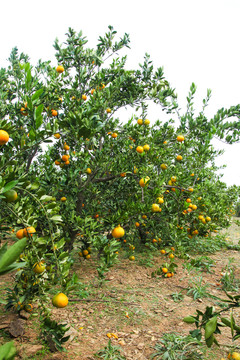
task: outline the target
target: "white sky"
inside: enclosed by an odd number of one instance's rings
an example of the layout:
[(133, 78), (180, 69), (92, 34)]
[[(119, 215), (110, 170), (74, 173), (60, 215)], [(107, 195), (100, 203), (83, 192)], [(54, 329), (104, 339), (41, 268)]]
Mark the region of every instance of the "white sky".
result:
[[(18, 46), (19, 51), (27, 53), (34, 64), (39, 58), (43, 60), (52, 60), (53, 65), (57, 64), (54, 57), (55, 51), (52, 45), (56, 37), (62, 42), (69, 27), (77, 31), (83, 30), (83, 35), (88, 38), (90, 47), (95, 47), (99, 35), (105, 34), (108, 25), (112, 25), (120, 37), (125, 32), (130, 34), (131, 44), (131, 49), (128, 53), (128, 66), (134, 68), (141, 62), (146, 52), (150, 54), (155, 67), (163, 66), (166, 78), (177, 91), (180, 105), (184, 110), (190, 85), (193, 81), (197, 85), (196, 108), (200, 105), (202, 98), (206, 96), (207, 87), (213, 91), (207, 113), (210, 117), (220, 108), (238, 104), (240, 99), (240, 66), (239, 59), (240, 53), (239, 46), (240, 24), (239, 18), (240, 10), (240, 0), (234, 0), (127, 0), (123, 0), (116, 2), (112, 0), (92, 0), (88, 1), (76, 0), (42, 0), (37, 2), (32, 0), (2, 1), (1, 5), (0, 40), (0, 67), (5, 67), (11, 50), (14, 46)], [(240, 185), (240, 168), (239, 164), (240, 144), (226, 145), (216, 140), (215, 147), (224, 148), (226, 153), (217, 160), (218, 165), (227, 164), (227, 168), (221, 171), (225, 176), (221, 179), (229, 185), (235, 184)], [(161, 117), (161, 113), (154, 110), (148, 115), (152, 121)]]

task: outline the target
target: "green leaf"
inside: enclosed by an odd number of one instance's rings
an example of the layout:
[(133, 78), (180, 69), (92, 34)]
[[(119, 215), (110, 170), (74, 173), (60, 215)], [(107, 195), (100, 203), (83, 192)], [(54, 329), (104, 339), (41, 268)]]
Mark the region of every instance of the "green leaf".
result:
[(57, 222), (62, 222), (63, 221), (61, 216), (59, 215), (54, 215), (51, 219), (52, 221)]
[(206, 339), (210, 338), (215, 331), (217, 326), (217, 316), (215, 316), (212, 318), (206, 323), (205, 328), (205, 339)]
[(10, 360), (14, 359), (14, 358), (16, 354), (16, 349), (14, 345), (13, 341), (9, 342), (4, 344), (5, 345), (0, 346), (0, 360)]
[(32, 102), (33, 102), (38, 99), (41, 94), (43, 93), (43, 89), (40, 89), (36, 91), (32, 96)]
[(190, 323), (195, 323), (196, 319), (195, 318), (191, 316), (186, 316), (188, 317), (184, 317), (183, 320), (184, 322), (188, 323), (192, 324)]
[(13, 187), (17, 185), (18, 181), (19, 180), (14, 180), (8, 183), (2, 188), (1, 193), (4, 193), (8, 191), (13, 188)]
[(215, 338), (213, 334), (209, 337), (210, 338), (205, 339), (207, 347), (210, 348), (211, 347), (213, 343)]
[(14, 260), (17, 260), (20, 254), (21, 254), (25, 247), (27, 242), (27, 238), (24, 238), (18, 241), (13, 245), (9, 248), (7, 250), (3, 255), (0, 260), (0, 271), (4, 270), (5, 269), (10, 265), (16, 261)]
[(52, 196), (47, 195), (43, 195), (40, 199), (40, 201), (51, 201), (52, 200)]

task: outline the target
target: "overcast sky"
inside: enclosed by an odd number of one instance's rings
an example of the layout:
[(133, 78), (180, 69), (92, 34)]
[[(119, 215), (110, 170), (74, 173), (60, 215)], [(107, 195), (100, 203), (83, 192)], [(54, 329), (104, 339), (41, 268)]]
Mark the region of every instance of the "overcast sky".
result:
[[(146, 52), (150, 54), (155, 67), (163, 66), (166, 78), (175, 89), (178, 95), (180, 105), (184, 109), (189, 88), (193, 81), (197, 85), (196, 108), (206, 94), (207, 88), (212, 89), (212, 96), (207, 113), (210, 117), (220, 108), (238, 104), (240, 100), (240, 55), (239, 46), (240, 24), (239, 18), (240, 10), (240, 0), (150, 0), (146, 1), (124, 0), (116, 2), (108, 0), (92, 0), (88, 1), (76, 0), (42, 0), (37, 2), (32, 0), (10, 1), (1, 1), (0, 44), (0, 66), (5, 67), (11, 50), (14, 46), (18, 46), (19, 51), (27, 53), (33, 64), (39, 59), (52, 61), (53, 66), (57, 64), (54, 57), (55, 51), (52, 46), (56, 36), (62, 42), (69, 27), (77, 31), (82, 30), (84, 35), (88, 38), (90, 47), (95, 47), (99, 35), (105, 34), (108, 25), (112, 25), (119, 34), (129, 33), (131, 41), (131, 49), (128, 53), (128, 67), (136, 68)], [(218, 158), (217, 165), (227, 164), (227, 168), (222, 170), (225, 176), (221, 179), (229, 185), (235, 184), (240, 185), (240, 168), (239, 164), (240, 144), (226, 145), (216, 140), (215, 147), (225, 149), (225, 154)], [(150, 113), (152, 121), (161, 117), (161, 112), (154, 113)]]

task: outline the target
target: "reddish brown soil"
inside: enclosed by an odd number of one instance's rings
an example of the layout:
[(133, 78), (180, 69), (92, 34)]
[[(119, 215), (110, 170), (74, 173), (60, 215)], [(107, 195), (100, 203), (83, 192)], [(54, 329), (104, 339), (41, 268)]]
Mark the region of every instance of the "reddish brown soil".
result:
[[(108, 272), (106, 283), (101, 287), (97, 287), (96, 272), (96, 264), (93, 260), (76, 263), (75, 270), (89, 293), (88, 297), (92, 301), (71, 301), (65, 309), (53, 309), (53, 313), (56, 319), (69, 324), (71, 337), (66, 346), (68, 353), (48, 353), (43, 350), (33, 357), (29, 356), (29, 351), (35, 345), (42, 344), (38, 339), (39, 330), (37, 318), (28, 320), (24, 336), (15, 340), (16, 347), (21, 351), (16, 359), (60, 359), (89, 360), (97, 359), (94, 355), (97, 351), (106, 346), (108, 342), (107, 333), (114, 333), (119, 338), (111, 340), (112, 344), (119, 345), (127, 360), (148, 360), (153, 352), (153, 347), (159, 340), (164, 332), (177, 332), (185, 335), (195, 327), (183, 322), (183, 317), (190, 314), (194, 315), (196, 309), (205, 310), (206, 306), (216, 305), (216, 301), (207, 296), (195, 301), (187, 292), (195, 276), (203, 276), (203, 284), (209, 284), (208, 292), (222, 298), (226, 297), (219, 284), (222, 270), (228, 263), (231, 258), (236, 269), (236, 276), (240, 281), (240, 255), (238, 250), (224, 250), (208, 256), (212, 258), (215, 262), (212, 273), (205, 272), (189, 273), (183, 268), (184, 260), (176, 258), (178, 269), (172, 278), (167, 279), (159, 276), (152, 279), (151, 273), (158, 268), (166, 261), (163, 255), (157, 255), (154, 259), (154, 267), (144, 267), (125, 259)], [(214, 347), (206, 353), (204, 359), (219, 359), (227, 355), (227, 349), (223, 346), (219, 349)], [(240, 229), (234, 223), (226, 233), (230, 241), (236, 244), (240, 238)], [(228, 329), (224, 328), (222, 334), (217, 336), (220, 344), (231, 344), (231, 335)], [(174, 302), (171, 294), (181, 291), (184, 296), (183, 301)], [(240, 310), (234, 310), (234, 316), (238, 325), (240, 322)], [(0, 287), (10, 279), (9, 275), (1, 279)], [(79, 298), (75, 295), (70, 297), (71, 300)]]

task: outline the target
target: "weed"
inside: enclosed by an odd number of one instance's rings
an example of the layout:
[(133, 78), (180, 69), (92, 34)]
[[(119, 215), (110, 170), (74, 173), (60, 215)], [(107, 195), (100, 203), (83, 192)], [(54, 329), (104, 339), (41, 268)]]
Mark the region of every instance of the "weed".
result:
[(239, 279), (236, 278), (235, 273), (236, 267), (231, 265), (231, 264), (233, 261), (233, 259), (229, 259), (229, 261), (227, 265), (222, 269), (222, 273), (223, 275), (221, 279), (222, 286), (223, 290), (228, 291), (238, 291), (239, 289), (240, 283)]
[(171, 294), (172, 299), (173, 297), (174, 302), (178, 302), (183, 301), (184, 297), (184, 296), (181, 291), (180, 292), (176, 292)]
[(209, 286), (208, 284), (203, 285), (203, 280), (202, 276), (198, 276), (200, 277), (196, 277), (191, 280), (190, 281), (191, 285), (192, 283), (192, 287), (188, 290), (187, 295), (192, 295), (194, 300), (199, 299), (197, 298), (207, 297), (208, 295), (207, 291), (206, 291)]
[(183, 336), (179, 334), (175, 333), (169, 333), (167, 334), (163, 334), (162, 338), (160, 339), (160, 343), (156, 343), (154, 348), (156, 352), (151, 355), (151, 359), (160, 360), (160, 359), (169, 360), (198, 360), (203, 359), (203, 355), (200, 349), (200, 342), (196, 339), (190, 336)]
[(191, 259), (190, 264), (194, 267), (198, 268), (199, 270), (204, 271), (211, 273), (211, 269), (214, 265), (214, 261), (210, 258), (207, 256), (200, 256), (194, 259)]
[(112, 344), (110, 339), (108, 343), (108, 344), (105, 348), (100, 350), (96, 353), (94, 355), (96, 359), (113, 360), (126, 360), (126, 357), (122, 355), (121, 354), (121, 349), (119, 346), (113, 345)]

